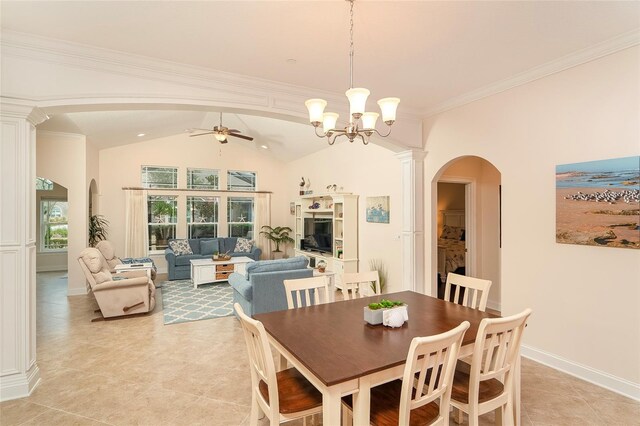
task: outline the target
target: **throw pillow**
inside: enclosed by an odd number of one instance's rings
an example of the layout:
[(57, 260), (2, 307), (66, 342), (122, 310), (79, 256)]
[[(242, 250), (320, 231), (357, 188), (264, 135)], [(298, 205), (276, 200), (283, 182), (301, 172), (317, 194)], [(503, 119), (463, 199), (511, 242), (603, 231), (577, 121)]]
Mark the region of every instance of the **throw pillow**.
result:
[(238, 238), (237, 241), (234, 251), (234, 252), (238, 252), (247, 253), (251, 252), (253, 244), (253, 241), (245, 238)]
[(209, 240), (204, 240), (200, 241), (200, 254), (203, 255), (212, 255), (216, 252), (219, 252), (219, 243), (217, 239), (213, 239)]
[(449, 239), (460, 240), (463, 230), (463, 228), (450, 226), (446, 224), (443, 228), (442, 234), (441, 234), (440, 238), (447, 239)]
[(182, 240), (174, 240), (169, 242), (169, 244), (171, 248), (176, 256), (182, 255), (193, 254), (193, 252), (189, 244), (188, 240), (184, 239), (180, 239)]

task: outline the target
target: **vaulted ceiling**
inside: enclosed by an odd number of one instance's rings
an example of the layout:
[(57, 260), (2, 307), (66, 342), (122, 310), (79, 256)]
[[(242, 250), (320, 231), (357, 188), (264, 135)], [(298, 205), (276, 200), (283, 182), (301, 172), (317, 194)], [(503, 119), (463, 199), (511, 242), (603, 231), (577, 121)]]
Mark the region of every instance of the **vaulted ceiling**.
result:
[[(379, 1), (357, 0), (355, 6), (355, 86), (370, 88), (372, 100), (394, 95), (403, 99), (399, 107), (426, 115), (469, 94), (640, 29), (640, 2), (594, 1)], [(341, 93), (348, 88), (348, 42), (349, 4), (344, 1), (103, 1), (32, 2), (3, 0), (1, 4), (2, 29), (26, 33), (279, 82), (315, 89)], [(168, 124), (160, 133), (211, 124), (203, 112), (185, 114), (181, 116), (185, 123), (168, 122), (160, 114), (155, 122)], [(103, 134), (117, 130), (94, 118), (71, 116), (66, 118), (85, 131)], [(273, 134), (273, 129), (262, 129), (265, 121), (236, 116), (245, 121), (247, 133)], [(116, 120), (124, 133), (137, 117), (132, 113), (130, 117), (118, 116)], [(292, 133), (298, 142), (297, 123), (290, 123)]]

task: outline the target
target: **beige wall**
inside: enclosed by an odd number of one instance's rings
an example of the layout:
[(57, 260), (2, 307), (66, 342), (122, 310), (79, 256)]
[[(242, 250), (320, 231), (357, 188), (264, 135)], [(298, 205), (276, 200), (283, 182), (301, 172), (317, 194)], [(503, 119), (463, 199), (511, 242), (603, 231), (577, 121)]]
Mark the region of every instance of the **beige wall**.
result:
[[(369, 259), (381, 259), (388, 269), (388, 277), (387, 292), (402, 290), (401, 251), (400, 237), (401, 229), (402, 208), (401, 201), (400, 162), (390, 150), (371, 144), (364, 146), (357, 141), (353, 143), (342, 142), (313, 154), (287, 164), (287, 201), (293, 201), (298, 198), (299, 184), (302, 176), (311, 180), (310, 188), (316, 194), (327, 192), (326, 186), (335, 183), (339, 187), (344, 187), (344, 191), (359, 195), (358, 208), (359, 242), (359, 268), (363, 271), (369, 270)], [(367, 196), (390, 196), (390, 224), (367, 223), (365, 213)], [(287, 226), (294, 227), (293, 215), (288, 214)]]
[(87, 161), (87, 143), (84, 135), (38, 131), (36, 145), (36, 168), (38, 176), (45, 176), (67, 188), (68, 194), (68, 227), (69, 231), (68, 242), (68, 295), (86, 294), (86, 280), (76, 259), (78, 255), (87, 245), (88, 215), (88, 198), (86, 165)]
[[(110, 221), (109, 238), (115, 245), (116, 253), (120, 256), (125, 256), (125, 199), (123, 187), (141, 187), (141, 166), (169, 166), (178, 167), (178, 188), (186, 188), (186, 178), (187, 168), (205, 168), (221, 170), (220, 177), (220, 189), (226, 189), (226, 170), (257, 171), (257, 189), (273, 192), (271, 204), (272, 223), (277, 225), (282, 223), (289, 210), (288, 199), (283, 196), (282, 188), (285, 177), (283, 172), (284, 164), (265, 150), (245, 147), (242, 142), (234, 143), (233, 139), (226, 145), (219, 144), (213, 137), (205, 136), (191, 138), (186, 133), (114, 148), (100, 150), (100, 178), (98, 182), (100, 197), (100, 213)], [(167, 268), (163, 253), (152, 256), (160, 272), (165, 272)], [(185, 215), (186, 203), (186, 194), (181, 193), (178, 202), (179, 214)], [(178, 219), (177, 237), (186, 237), (186, 227), (181, 225), (187, 221)], [(150, 194), (160, 195), (162, 192), (150, 191)], [(221, 209), (220, 216), (226, 217), (226, 212)], [(223, 230), (219, 229), (220, 235), (224, 235)], [(211, 193), (211, 195), (227, 195)]]
[[(640, 381), (640, 284), (640, 250), (556, 244), (555, 239), (555, 165), (561, 164), (638, 155), (640, 136), (638, 121), (640, 113), (640, 48), (636, 46), (441, 114), (425, 120), (426, 166), (426, 199), (434, 203), (432, 183), (441, 169), (455, 158), (466, 155), (480, 156), (491, 162), (501, 172), (502, 192), (502, 314), (513, 314), (527, 307), (533, 308), (533, 315), (524, 337), (525, 349), (561, 367), (574, 366), (584, 375), (592, 375), (602, 382), (611, 379), (618, 386), (637, 386)], [(427, 224), (434, 223), (435, 205), (427, 206)], [(434, 263), (427, 262), (427, 276), (434, 276)]]
[[(42, 199), (54, 199), (63, 201), (67, 201), (67, 189), (64, 187), (54, 182), (53, 190), (49, 191), (41, 190), (36, 190), (36, 209), (35, 213), (36, 221), (36, 272), (55, 271), (63, 271), (67, 270), (68, 264), (68, 255), (67, 251), (61, 252), (44, 252), (40, 250), (41, 244), (41, 209), (40, 204)], [(46, 176), (38, 176), (46, 179)]]

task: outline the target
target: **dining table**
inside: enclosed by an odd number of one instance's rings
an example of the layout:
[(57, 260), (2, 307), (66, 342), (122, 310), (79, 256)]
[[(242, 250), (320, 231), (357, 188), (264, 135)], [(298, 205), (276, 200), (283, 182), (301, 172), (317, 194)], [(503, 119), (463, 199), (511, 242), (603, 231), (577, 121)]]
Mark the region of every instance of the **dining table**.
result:
[[(499, 316), (411, 291), (404, 291), (380, 296), (366, 297), (268, 313), (255, 314), (254, 318), (263, 324), (271, 344), (288, 362), (305, 376), (323, 395), (323, 424), (331, 426), (341, 425), (341, 398), (346, 395), (353, 395), (353, 425), (369, 425), (370, 395), (371, 387), (402, 377), (409, 347), (413, 337), (431, 336), (451, 330), (464, 321), (469, 321), (470, 326), (465, 334), (459, 354), (459, 359), (471, 355), (480, 322), (486, 318), (495, 318)], [(382, 299), (400, 301), (408, 305), (408, 320), (401, 327), (393, 328), (382, 325), (370, 325), (364, 321), (364, 307)], [(514, 421), (519, 425), (519, 362), (517, 362), (515, 374)]]

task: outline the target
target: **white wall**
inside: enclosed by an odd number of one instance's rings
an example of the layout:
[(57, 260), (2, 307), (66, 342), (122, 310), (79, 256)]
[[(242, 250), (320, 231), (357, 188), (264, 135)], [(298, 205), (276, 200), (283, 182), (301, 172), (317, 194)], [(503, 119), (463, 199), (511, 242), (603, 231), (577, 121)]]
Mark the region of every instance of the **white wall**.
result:
[[(533, 315), (524, 337), (525, 353), (598, 382), (640, 396), (640, 366), (640, 250), (555, 244), (555, 165), (636, 155), (640, 152), (640, 129), (638, 125), (640, 114), (640, 48), (636, 46), (444, 113), (425, 120), (426, 164), (426, 200), (432, 199), (430, 184), (440, 169), (452, 159), (465, 155), (481, 156), (491, 162), (502, 174), (502, 312), (507, 315), (532, 307)], [(427, 277), (432, 275), (433, 263), (427, 263)], [(432, 209), (427, 208), (427, 223), (431, 223)]]
[(39, 131), (37, 135), (36, 158), (36, 168), (38, 176), (45, 176), (67, 188), (68, 194), (68, 260), (68, 295), (86, 294), (86, 281), (83, 273), (76, 259), (79, 253), (87, 246), (88, 218), (88, 192), (86, 167), (87, 161), (87, 143), (84, 135)]
[[(109, 239), (113, 242), (117, 255), (125, 257), (125, 196), (122, 187), (141, 187), (141, 169), (142, 165), (153, 166), (167, 166), (178, 167), (178, 188), (186, 188), (186, 178), (187, 168), (205, 168), (221, 170), (220, 189), (226, 189), (226, 170), (257, 171), (257, 190), (273, 192), (271, 202), (272, 223), (276, 225), (281, 224), (289, 210), (288, 200), (281, 190), (285, 177), (283, 172), (284, 164), (267, 151), (245, 147), (242, 142), (236, 143), (231, 139), (227, 145), (221, 145), (212, 136), (189, 137), (186, 133), (169, 137), (152, 140), (129, 145), (100, 150), (100, 178), (98, 182), (100, 197), (100, 213), (110, 222), (109, 231)], [(160, 272), (166, 272), (167, 266), (163, 254), (152, 256)], [(177, 237), (186, 237), (186, 229), (179, 224), (177, 228)], [(179, 214), (185, 214), (179, 200)], [(159, 195), (164, 192), (149, 191), (149, 194)], [(220, 216), (226, 216), (226, 211), (220, 210)], [(214, 197), (222, 194), (211, 193)], [(219, 230), (220, 235), (225, 235)]]
[[(68, 251), (61, 252), (60, 251), (52, 252), (40, 251), (41, 243), (41, 208), (40, 204), (42, 199), (54, 199), (62, 201), (67, 201), (67, 189), (64, 187), (54, 182), (53, 189), (49, 191), (45, 190), (36, 190), (36, 196), (35, 213), (36, 221), (36, 272), (55, 271), (66, 271), (68, 266)], [(46, 176), (38, 176), (46, 179)]]
[[(402, 291), (401, 250), (400, 241), (402, 210), (400, 171), (400, 162), (392, 151), (372, 144), (364, 146), (358, 141), (352, 143), (342, 142), (288, 164), (286, 193), (289, 195), (287, 201), (295, 201), (299, 196), (299, 183), (302, 176), (311, 180), (310, 188), (316, 194), (327, 192), (326, 186), (334, 183), (343, 187), (344, 191), (359, 195), (358, 208), (359, 242), (359, 268), (363, 271), (369, 270), (369, 259), (381, 259), (388, 269), (387, 292)], [(366, 223), (366, 197), (390, 195), (390, 224)], [(294, 225), (293, 216), (289, 214), (287, 223), (292, 229)], [(322, 140), (314, 143), (327, 143)]]

